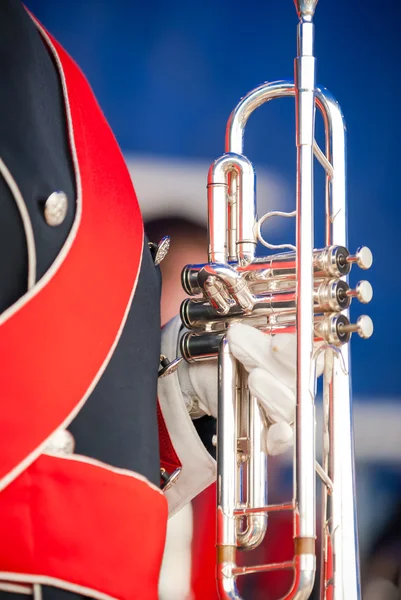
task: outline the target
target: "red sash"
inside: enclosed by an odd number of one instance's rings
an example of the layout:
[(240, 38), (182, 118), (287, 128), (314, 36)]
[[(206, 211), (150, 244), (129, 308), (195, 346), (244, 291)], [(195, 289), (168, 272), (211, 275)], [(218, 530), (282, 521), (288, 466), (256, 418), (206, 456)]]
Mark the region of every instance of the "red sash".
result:
[(54, 586), (95, 598), (106, 599), (131, 600), (135, 599), (156, 600), (160, 567), (164, 549), (167, 514), (166, 500), (161, 492), (133, 473), (115, 470), (94, 461), (81, 462), (85, 457), (61, 458), (42, 455), (21, 475), (0, 494), (0, 509), (2, 516), (0, 520), (0, 579), (13, 582), (41, 583)]
[[(167, 503), (162, 493), (135, 473), (114, 469), (83, 457), (63, 458), (41, 454), (46, 442), (58, 428), (67, 426), (78, 412), (102, 375), (117, 344), (129, 310), (139, 274), (143, 244), (143, 226), (137, 199), (120, 150), (84, 76), (62, 47), (37, 24), (57, 63), (63, 85), (71, 151), (76, 175), (77, 213), (75, 222), (63, 249), (46, 275), (18, 302), (0, 317), (0, 386), (2, 402), (0, 432), (0, 580), (47, 583), (98, 598), (155, 600), (165, 538)], [(167, 455), (174, 458), (175, 454), (168, 439)]]

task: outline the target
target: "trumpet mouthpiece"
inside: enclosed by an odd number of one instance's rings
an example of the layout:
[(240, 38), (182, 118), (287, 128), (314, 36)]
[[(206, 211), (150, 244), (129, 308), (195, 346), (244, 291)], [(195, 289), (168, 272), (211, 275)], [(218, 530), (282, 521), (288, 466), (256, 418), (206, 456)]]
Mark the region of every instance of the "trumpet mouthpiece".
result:
[(294, 0), (295, 7), (296, 7), (299, 18), (309, 20), (313, 18), (318, 0)]

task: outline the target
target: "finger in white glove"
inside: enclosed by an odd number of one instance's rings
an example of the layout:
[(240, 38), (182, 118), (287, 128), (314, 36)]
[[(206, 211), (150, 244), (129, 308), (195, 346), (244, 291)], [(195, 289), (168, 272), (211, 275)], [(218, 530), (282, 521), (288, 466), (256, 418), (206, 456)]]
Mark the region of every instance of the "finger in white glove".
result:
[(292, 447), (293, 443), (293, 428), (288, 423), (280, 422), (279, 423), (275, 423), (265, 430), (265, 443), (268, 454), (272, 456), (282, 454)]
[[(259, 401), (264, 409), (271, 424), (265, 431), (265, 441), (268, 454), (273, 455), (281, 454), (291, 447), (293, 443), (293, 430), (291, 426), (295, 417), (296, 393), (296, 334), (283, 334), (273, 335), (264, 333), (245, 324), (233, 324), (230, 328), (227, 335), (231, 350), (235, 357), (242, 363), (249, 374), (248, 379), (248, 385), (251, 392)], [(314, 350), (317, 354), (316, 369), (316, 376), (322, 375), (324, 365), (324, 353), (318, 351), (320, 346), (315, 344)]]
[(227, 338), (229, 342), (231, 351), (234, 355), (244, 366), (249, 373), (257, 367), (264, 369), (268, 369), (275, 377), (282, 378), (290, 382), (295, 375), (295, 335), (285, 334), (277, 336), (272, 336), (264, 333), (248, 325), (238, 323), (232, 325), (228, 331)]
[[(295, 391), (294, 387), (290, 387), (280, 379), (274, 378), (270, 372), (260, 368), (256, 368), (248, 375), (248, 385), (251, 392), (259, 401), (262, 405), (271, 421), (277, 423), (284, 421), (290, 424), (294, 421), (295, 409)], [(294, 378), (291, 383), (295, 383)]]
[[(282, 380), (287, 380), (291, 386), (296, 373), (296, 334), (281, 334), (273, 335), (265, 333), (250, 326), (240, 323), (235, 323), (229, 328), (227, 336), (232, 351), (234, 355), (245, 367), (248, 373), (256, 367), (266, 369), (274, 375)], [(318, 353), (316, 370), (319, 377), (323, 372), (324, 364), (324, 353)], [(315, 352), (320, 348), (323, 342), (314, 345)]]

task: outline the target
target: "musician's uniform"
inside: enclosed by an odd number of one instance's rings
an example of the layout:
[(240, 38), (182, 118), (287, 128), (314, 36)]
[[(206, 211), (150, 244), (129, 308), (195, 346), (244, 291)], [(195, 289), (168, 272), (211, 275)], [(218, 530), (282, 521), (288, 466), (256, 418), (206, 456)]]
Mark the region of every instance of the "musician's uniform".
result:
[[(0, 7), (0, 55), (2, 90), (0, 96), (0, 263), (1, 275), (0, 298), (1, 408), (0, 439), (0, 599), (13, 598), (34, 593), (35, 598), (157, 599), (157, 584), (164, 545), (167, 517), (212, 481), (216, 464), (211, 456), (210, 418), (197, 421), (198, 437), (179, 392), (176, 374), (162, 380), (158, 401), (157, 379), (160, 366), (160, 275), (146, 237), (135, 193), (119, 148), (82, 73), (60, 45), (32, 18), (17, 0), (2, 0)], [(175, 359), (177, 322), (167, 331), (162, 352)]]

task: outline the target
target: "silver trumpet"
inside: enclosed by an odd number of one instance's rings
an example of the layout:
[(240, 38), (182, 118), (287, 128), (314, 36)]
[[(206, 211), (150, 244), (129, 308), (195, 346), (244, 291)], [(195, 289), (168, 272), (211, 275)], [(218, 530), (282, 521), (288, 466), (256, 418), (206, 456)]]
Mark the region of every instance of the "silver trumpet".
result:
[[(181, 354), (189, 362), (218, 358), (217, 485), (217, 582), (220, 599), (240, 599), (235, 580), (244, 574), (291, 568), (294, 572), (293, 586), (284, 599), (307, 599), (313, 590), (316, 568), (316, 473), (323, 482), (323, 502), (321, 535), (320, 598), (327, 600), (356, 600), (361, 598), (354, 474), (354, 460), (349, 340), (355, 331), (364, 339), (372, 336), (373, 326), (369, 317), (361, 315), (355, 324), (350, 322), (349, 309), (352, 298), (367, 304), (373, 295), (368, 281), (362, 281), (352, 290), (347, 278), (353, 264), (363, 269), (371, 267), (372, 256), (368, 248), (362, 247), (352, 256), (347, 248), (346, 155), (345, 125), (341, 109), (332, 94), (315, 84), (314, 31), (313, 18), (317, 0), (294, 0), (299, 18), (294, 82), (284, 81), (263, 84), (246, 95), (232, 112), (226, 128), (226, 153), (211, 164), (208, 177), (208, 264), (185, 266), (182, 275), (183, 286), (190, 298), (184, 301), (181, 311), (183, 323), (188, 329), (181, 341)], [(226, 332), (233, 321), (241, 321), (270, 334), (295, 332), (297, 341), (297, 362), (293, 500), (279, 505), (269, 505), (267, 497), (267, 458), (262, 449), (262, 434), (267, 420), (256, 399), (248, 392), (246, 373), (230, 352)], [(270, 212), (259, 220), (256, 213), (255, 174), (253, 165), (243, 153), (244, 130), (249, 117), (261, 105), (275, 98), (295, 96), (297, 164), (296, 189), (296, 210), (292, 213)], [(236, 563), (236, 549), (252, 550), (262, 542), (268, 530), (268, 514), (285, 510), (294, 511), (294, 559), (288, 562), (239, 568)], [(326, 173), (325, 198), (325, 248), (314, 249), (314, 156)], [(267, 218), (279, 215), (296, 218), (296, 248), (287, 244), (272, 246), (261, 237), (261, 225)], [(323, 454), (321, 464), (316, 459), (315, 432), (316, 359), (319, 352), (324, 352), (323, 397)], [(325, 130), (325, 153), (314, 141), (315, 107), (322, 113)], [(274, 251), (266, 258), (254, 258), (258, 240)]]

